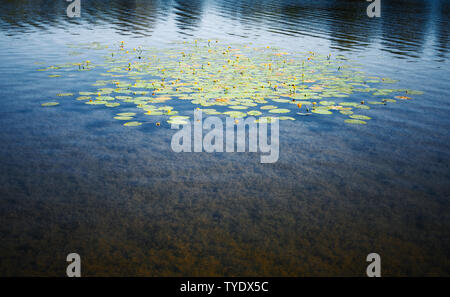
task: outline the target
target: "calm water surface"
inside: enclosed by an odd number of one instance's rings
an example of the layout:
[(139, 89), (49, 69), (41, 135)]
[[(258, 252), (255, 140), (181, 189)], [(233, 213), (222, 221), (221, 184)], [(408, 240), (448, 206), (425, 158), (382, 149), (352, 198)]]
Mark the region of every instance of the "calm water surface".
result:
[[(372, 19), (366, 17), (366, 1), (107, 1), (81, 0), (82, 18), (69, 19), (65, 13), (67, 1), (3, 0), (0, 5), (0, 236), (0, 275), (65, 275), (67, 253), (78, 252), (82, 258), (84, 275), (231, 276), (365, 275), (367, 253), (376, 252), (381, 255), (383, 275), (450, 275), (450, 148), (449, 59), (450, 1), (382, 1), (382, 18)], [(125, 128), (112, 118), (116, 111), (82, 104), (71, 98), (60, 98), (60, 107), (48, 109), (40, 107), (41, 103), (54, 100), (57, 93), (91, 90), (96, 73), (72, 73), (54, 81), (36, 70), (41, 66), (92, 59), (95, 53), (68, 48), (68, 44), (95, 42), (113, 44), (123, 40), (127, 45), (163, 48), (170, 42), (195, 39), (218, 39), (223, 44), (275, 46), (290, 51), (312, 51), (323, 54), (342, 55), (359, 63), (367, 74), (401, 80), (394, 88), (418, 89), (426, 92), (413, 100), (370, 110), (373, 120), (366, 126), (345, 125), (341, 117), (305, 117), (294, 122), (282, 122), (280, 126), (280, 160), (273, 164), (260, 164), (259, 155), (250, 153), (218, 154), (174, 154), (169, 147), (173, 132), (170, 128), (146, 125), (135, 129)]]

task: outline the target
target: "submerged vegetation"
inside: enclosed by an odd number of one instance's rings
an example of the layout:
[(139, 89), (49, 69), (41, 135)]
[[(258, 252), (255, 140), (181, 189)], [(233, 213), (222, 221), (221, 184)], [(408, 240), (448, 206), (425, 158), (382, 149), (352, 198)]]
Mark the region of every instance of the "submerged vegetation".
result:
[[(48, 77), (60, 77), (64, 75), (57, 70), (68, 69), (75, 71), (87, 71), (98, 69), (101, 76), (111, 78), (97, 80), (91, 85), (97, 89), (79, 92), (78, 100), (90, 105), (97, 105), (113, 108), (130, 104), (141, 110), (139, 121), (126, 122), (124, 126), (138, 126), (142, 124), (156, 122), (147, 117), (157, 117), (156, 121), (164, 120), (169, 123), (185, 123), (189, 116), (173, 117), (183, 111), (167, 104), (180, 106), (180, 102), (190, 101), (194, 108), (202, 109), (205, 114), (214, 115), (222, 114), (235, 118), (243, 118), (247, 116), (257, 116), (256, 122), (269, 121), (275, 118), (282, 120), (296, 120), (303, 116), (340, 115), (348, 124), (366, 124), (371, 117), (363, 115), (355, 115), (354, 110), (361, 111), (397, 102), (394, 98), (401, 100), (412, 99), (411, 95), (421, 95), (421, 91), (385, 88), (385, 84), (392, 84), (398, 82), (392, 79), (365, 75), (356, 65), (343, 56), (336, 57), (319, 55), (313, 52), (303, 53), (288, 53), (272, 47), (232, 46), (221, 45), (218, 41), (196, 41), (177, 43), (168, 48), (160, 49), (139, 47), (128, 49), (123, 41), (112, 48), (96, 43), (74, 46), (86, 50), (92, 49), (107, 51), (103, 61), (98, 63), (87, 61), (46, 67), (38, 71), (53, 71)], [(135, 119), (136, 113), (124, 115), (120, 113), (114, 118), (121, 121)], [(59, 97), (72, 97), (73, 93), (57, 93)], [(277, 114), (286, 114), (286, 116), (273, 117)], [(54, 106), (54, 104), (41, 104), (45, 106)]]

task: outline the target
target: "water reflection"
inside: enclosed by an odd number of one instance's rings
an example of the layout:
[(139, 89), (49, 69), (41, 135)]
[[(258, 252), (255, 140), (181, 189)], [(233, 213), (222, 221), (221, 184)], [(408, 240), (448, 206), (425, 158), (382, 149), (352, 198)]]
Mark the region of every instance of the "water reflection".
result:
[(435, 6), (436, 16), (435, 21), (436, 19), (436, 35), (437, 43), (436, 48), (438, 52), (438, 56), (443, 59), (445, 59), (448, 52), (448, 48), (450, 28), (450, 1), (445, 2), (445, 1), (439, 2)]
[(175, 0), (173, 6), (173, 13), (175, 16), (175, 21), (178, 28), (178, 32), (182, 34), (191, 35), (190, 31), (191, 32), (198, 28), (200, 23), (203, 11), (204, 1), (200, 0), (185, 1)]
[[(290, 0), (278, 1), (269, 0), (263, 1), (210, 1), (198, 0), (192, 1), (136, 0), (132, 1), (120, 0), (112, 1), (82, 0), (82, 17), (78, 19), (69, 19), (65, 14), (67, 4), (63, 1), (37, 0), (10, 0), (3, 3), (0, 18), (0, 26), (6, 35), (15, 35), (40, 31), (48, 31), (54, 28), (67, 28), (68, 24), (80, 25), (91, 30), (105, 27), (111, 28), (121, 35), (142, 36), (151, 36), (158, 24), (163, 24), (161, 30), (165, 30), (166, 38), (176, 38), (180, 36), (196, 36), (198, 32), (207, 32), (215, 36), (229, 35), (247, 38), (264, 35), (310, 37), (328, 40), (331, 47), (343, 50), (361, 49), (380, 44), (383, 50), (399, 56), (420, 57), (427, 38), (435, 38), (435, 55), (442, 59), (446, 59), (449, 31), (449, 3), (445, 1), (427, 1), (423, 0), (405, 1), (383, 1), (381, 19), (371, 19), (366, 16), (367, 3), (357, 0), (333, 1), (294, 1)], [(172, 26), (176, 32), (169, 32)]]
[(426, 34), (429, 29), (430, 13), (430, 5), (426, 5), (431, 1), (419, 0), (413, 1), (394, 1), (390, 4), (389, 9), (384, 9), (383, 14), (382, 37), (383, 50), (398, 54), (404, 53), (414, 57), (420, 57), (421, 52), (422, 52)]

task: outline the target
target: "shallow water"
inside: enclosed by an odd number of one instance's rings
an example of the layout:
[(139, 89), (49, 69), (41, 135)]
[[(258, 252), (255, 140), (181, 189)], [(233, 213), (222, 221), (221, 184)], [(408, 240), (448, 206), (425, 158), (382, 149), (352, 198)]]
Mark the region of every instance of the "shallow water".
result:
[[(365, 1), (82, 1), (82, 18), (69, 19), (65, 13), (66, 1), (2, 1), (0, 15), (0, 126), (0, 239), (0, 275), (65, 275), (67, 253), (76, 252), (82, 256), (83, 275), (180, 275), (184, 276), (259, 275), (272, 276), (293, 275), (365, 275), (367, 253), (376, 252), (382, 256), (382, 275), (450, 275), (450, 233), (450, 146), (449, 63), (448, 58), (450, 1), (382, 1), (382, 18), (367, 18)], [(136, 128), (124, 127), (112, 118), (116, 112), (133, 111), (131, 107), (119, 111), (84, 104), (71, 98), (55, 98), (56, 93), (88, 90), (97, 78), (95, 72), (71, 73), (55, 80), (35, 70), (42, 66), (93, 59), (94, 52), (70, 48), (68, 44), (94, 42), (113, 44), (123, 40), (127, 45), (165, 48), (169, 42), (195, 39), (218, 39), (222, 43), (277, 47), (290, 51), (312, 51), (322, 54), (343, 55), (359, 63), (367, 74), (401, 80), (395, 87), (422, 90), (426, 94), (382, 108), (371, 108), (369, 125), (357, 126), (345, 124), (342, 117), (306, 117), (280, 124), (280, 159), (275, 164), (261, 164), (257, 153), (173, 153), (169, 142), (174, 131), (167, 126), (144, 125)], [(62, 104), (55, 108), (41, 108), (40, 103), (56, 100)]]

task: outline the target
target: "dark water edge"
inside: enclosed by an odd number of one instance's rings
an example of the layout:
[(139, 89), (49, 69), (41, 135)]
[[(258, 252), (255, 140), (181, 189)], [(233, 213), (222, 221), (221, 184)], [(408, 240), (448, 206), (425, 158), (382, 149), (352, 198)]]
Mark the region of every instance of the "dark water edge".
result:
[[(364, 1), (189, 1), (114, 1), (109, 7), (101, 1), (88, 1), (85, 18), (69, 21), (60, 12), (66, 5), (43, 1), (6, 1), (0, 13), (1, 42), (4, 49), (0, 57), (0, 108), (0, 276), (65, 276), (67, 253), (76, 252), (81, 255), (83, 276), (365, 276), (367, 253), (376, 252), (381, 255), (383, 276), (450, 276), (450, 166), (448, 39), (449, 1), (383, 1), (383, 18), (372, 23), (364, 16)], [(425, 90), (425, 97), (381, 111), (373, 110), (375, 120), (367, 127), (352, 127), (333, 119), (308, 120), (281, 124), (280, 159), (276, 164), (260, 164), (259, 155), (249, 153), (221, 154), (175, 154), (169, 149), (171, 130), (153, 127), (130, 129), (117, 127), (110, 111), (92, 108), (69, 100), (58, 109), (43, 110), (38, 106), (42, 97), (50, 98), (59, 90), (83, 89), (90, 81), (72, 77), (56, 86), (36, 75), (34, 61), (67, 60), (66, 43), (93, 40), (116, 41), (122, 38), (153, 44), (168, 39), (203, 37), (218, 35), (231, 42), (266, 42), (280, 46), (346, 54), (360, 61), (369, 72), (401, 79), (402, 87)]]

